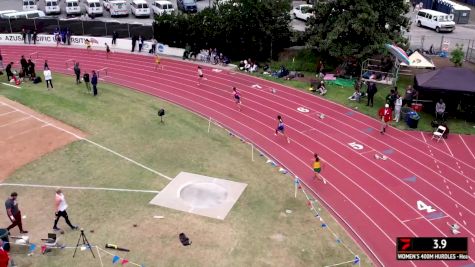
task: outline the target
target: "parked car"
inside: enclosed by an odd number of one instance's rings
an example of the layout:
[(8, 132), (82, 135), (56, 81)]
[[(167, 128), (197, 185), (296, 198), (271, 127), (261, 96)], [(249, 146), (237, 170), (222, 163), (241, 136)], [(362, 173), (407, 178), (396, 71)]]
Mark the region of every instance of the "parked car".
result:
[(167, 14), (171, 14), (174, 12), (174, 8), (172, 3), (169, 1), (155, 1), (152, 5), (152, 9), (154, 14), (158, 15)]
[(177, 0), (177, 5), (178, 9), (186, 13), (195, 13), (198, 11), (197, 8), (196, 1), (194, 0)]
[(32, 0), (23, 0), (23, 11), (39, 10), (38, 9), (38, 5), (37, 7), (36, 1)]
[(308, 4), (302, 4), (297, 6), (292, 10), (292, 11), (294, 18), (299, 19), (306, 21), (311, 17), (312, 17), (315, 15), (311, 12), (313, 12), (313, 6)]
[(131, 13), (136, 17), (150, 17), (150, 9), (147, 2), (144, 0), (133, 0), (131, 4)]
[(447, 31), (448, 32), (452, 32), (455, 30), (454, 14), (448, 14), (428, 9), (421, 9), (417, 14), (416, 18), (417, 26), (422, 27), (427, 27), (433, 29), (437, 32)]
[(61, 12), (59, 4), (59, 1), (57, 0), (45, 0), (44, 7), (45, 8), (45, 12), (43, 12), (47, 15), (58, 14), (62, 13)]
[(127, 5), (127, 2), (124, 0), (103, 0), (103, 4), (104, 8), (110, 12), (111, 17), (116, 16), (128, 16), (129, 12)]
[(103, 8), (101, 5), (99, 0), (85, 0), (85, 4), (84, 2), (86, 12), (89, 16), (93, 15), (94, 16), (102, 16), (103, 14)]
[(81, 15), (81, 10), (79, 2), (79, 0), (66, 0), (65, 5), (66, 5), (65, 10), (67, 15)]

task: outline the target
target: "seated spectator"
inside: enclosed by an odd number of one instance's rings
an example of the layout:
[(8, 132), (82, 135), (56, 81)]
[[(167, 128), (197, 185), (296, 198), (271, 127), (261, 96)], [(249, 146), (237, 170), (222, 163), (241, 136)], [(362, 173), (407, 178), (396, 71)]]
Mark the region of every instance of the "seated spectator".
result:
[(361, 93), (359, 88), (357, 87), (352, 95), (353, 96), (348, 97), (349, 100), (360, 102), (361, 97), (362, 93)]
[(250, 70), (248, 71), (252, 73), (257, 72), (258, 68), (258, 66), (255, 62), (250, 69)]
[(321, 81), (317, 89), (318, 93), (323, 96), (324, 95), (327, 93), (327, 89), (325, 87), (324, 81)]
[(245, 67), (245, 64), (243, 60), (241, 60), (238, 66), (239, 70), (243, 71)]
[(436, 119), (444, 121), (445, 119), (445, 114), (446, 106), (442, 99), (440, 99), (438, 103), (437, 101), (436, 108)]
[(248, 72), (250, 70), (251, 66), (251, 62), (247, 60), (244, 60), (244, 71)]

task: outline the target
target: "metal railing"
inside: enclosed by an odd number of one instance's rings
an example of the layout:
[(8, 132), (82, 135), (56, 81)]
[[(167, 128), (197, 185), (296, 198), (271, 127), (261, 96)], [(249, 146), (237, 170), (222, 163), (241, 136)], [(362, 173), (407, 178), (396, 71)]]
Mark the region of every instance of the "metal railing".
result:
[(38, 33), (52, 33), (57, 29), (69, 29), (72, 34), (78, 35), (101, 36), (108, 36), (112, 35), (113, 31), (117, 32), (119, 38), (124, 38), (141, 35), (146, 39), (152, 39), (154, 34), (152, 25), (134, 24), (130, 24), (115, 22), (107, 22), (96, 20), (66, 19), (49, 18), (37, 18), (33, 19), (0, 19), (0, 33), (18, 33), (22, 31), (22, 29), (34, 31)]
[(432, 47), (434, 52), (446, 51), (449, 52), (453, 51), (456, 47), (456, 45), (463, 45), (463, 49), (465, 54), (465, 59), (468, 60), (469, 55), (475, 52), (471, 52), (475, 47), (475, 39), (469, 39), (455, 38), (450, 36), (444, 35), (424, 35), (420, 36), (408, 36), (411, 50), (417, 49), (428, 50)]

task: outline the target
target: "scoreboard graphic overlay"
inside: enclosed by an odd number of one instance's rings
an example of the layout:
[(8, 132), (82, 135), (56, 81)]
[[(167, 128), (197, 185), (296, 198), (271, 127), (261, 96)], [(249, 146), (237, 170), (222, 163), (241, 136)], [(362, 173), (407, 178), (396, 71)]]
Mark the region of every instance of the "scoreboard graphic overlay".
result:
[(397, 260), (468, 260), (468, 241), (467, 237), (459, 237), (455, 238), (447, 237), (399, 237), (397, 240)]

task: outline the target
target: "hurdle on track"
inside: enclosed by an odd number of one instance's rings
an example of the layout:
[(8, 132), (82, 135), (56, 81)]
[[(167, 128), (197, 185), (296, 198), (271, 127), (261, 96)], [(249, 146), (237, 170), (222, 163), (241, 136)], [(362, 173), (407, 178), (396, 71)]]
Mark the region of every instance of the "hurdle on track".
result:
[(102, 68), (96, 71), (98, 78), (101, 79), (101, 75), (103, 80), (103, 78), (108, 76), (108, 68), (106, 67), (104, 68)]
[(38, 59), (39, 57), (39, 52), (32, 52), (34, 53), (30, 53), (28, 56), (29, 59), (34, 58)]
[(66, 67), (66, 69), (70, 69), (69, 64), (71, 61), (73, 65), (74, 66), (76, 62), (76, 61), (72, 59), (69, 59), (65, 61)]

